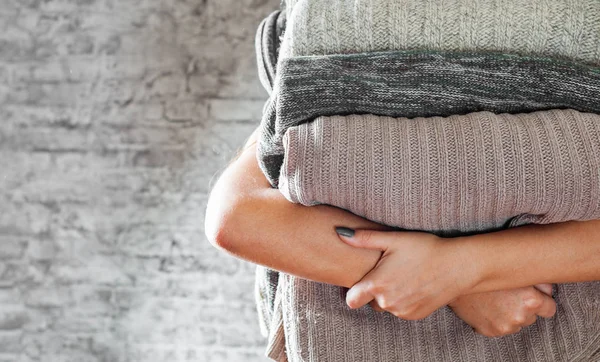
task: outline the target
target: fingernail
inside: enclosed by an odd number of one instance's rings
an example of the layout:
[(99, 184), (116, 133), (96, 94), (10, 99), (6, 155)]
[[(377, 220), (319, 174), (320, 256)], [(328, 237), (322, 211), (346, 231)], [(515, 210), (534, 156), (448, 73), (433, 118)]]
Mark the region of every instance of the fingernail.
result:
[(350, 237), (350, 238), (354, 236), (355, 232), (353, 229), (345, 227), (336, 227), (335, 229), (338, 234), (343, 236)]

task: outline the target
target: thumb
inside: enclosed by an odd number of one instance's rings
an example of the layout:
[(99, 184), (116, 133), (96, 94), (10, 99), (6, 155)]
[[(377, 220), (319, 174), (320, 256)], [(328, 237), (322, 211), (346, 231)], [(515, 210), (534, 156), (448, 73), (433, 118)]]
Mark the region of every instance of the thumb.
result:
[(388, 247), (385, 232), (374, 230), (356, 230), (344, 227), (336, 227), (336, 232), (341, 239), (347, 244), (354, 247), (372, 249), (386, 251)]
[(543, 301), (542, 302), (536, 313), (539, 316), (544, 318), (548, 318), (552, 317), (556, 314), (557, 308), (557, 306), (555, 300), (544, 293), (540, 292)]

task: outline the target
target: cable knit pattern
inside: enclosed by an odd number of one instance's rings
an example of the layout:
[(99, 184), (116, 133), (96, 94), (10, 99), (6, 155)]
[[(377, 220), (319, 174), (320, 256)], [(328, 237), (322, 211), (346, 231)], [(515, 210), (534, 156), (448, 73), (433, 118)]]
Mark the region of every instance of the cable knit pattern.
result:
[(393, 118), (368, 115), (321, 117), (312, 122), (289, 128), (284, 137), (285, 159), (282, 169), (279, 189), (289, 201), (309, 206), (320, 204), (334, 205), (380, 223), (411, 230), (425, 230), (447, 237), (522, 225), (529, 223), (543, 224), (573, 220), (600, 219), (600, 115), (569, 110), (551, 110), (520, 114), (498, 114), (482, 112), (444, 117)]
[(287, 48), (281, 57), (367, 52), (408, 49), (456, 51), (480, 51), (543, 56), (576, 60), (592, 64), (600, 64), (600, 2), (596, 0), (556, 0), (534, 1), (512, 0), (373, 0), (367, 1), (345, 0), (288, 0), (288, 15), (293, 21), (286, 36)]

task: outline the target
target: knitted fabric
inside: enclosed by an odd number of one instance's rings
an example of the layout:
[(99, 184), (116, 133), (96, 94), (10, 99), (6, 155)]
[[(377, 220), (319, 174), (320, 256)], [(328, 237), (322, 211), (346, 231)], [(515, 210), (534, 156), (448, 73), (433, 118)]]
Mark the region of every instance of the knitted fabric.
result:
[(342, 208), (379, 223), (411, 230), (425, 230), (446, 237), (499, 229), (532, 223), (545, 224), (575, 220), (600, 219), (600, 115), (569, 110), (551, 110), (519, 114), (495, 114), (487, 111), (447, 117), (394, 118), (368, 115), (321, 117), (312, 122), (289, 128), (284, 136), (285, 160), (282, 168), (279, 189), (288, 200), (308, 206), (326, 204)]
[(277, 79), (279, 83), (265, 107), (258, 147), (258, 163), (273, 187), (277, 186), (284, 153), (282, 139), (288, 128), (310, 121), (319, 116), (368, 113), (393, 117), (446, 116), (487, 110), (496, 113), (517, 113), (556, 108), (569, 108), (581, 111), (600, 113), (600, 68), (554, 59), (478, 53), (392, 51), (388, 52), (289, 58), (279, 62)]
[[(254, 295), (259, 317), (259, 324), (262, 335), (268, 338), (269, 344), (267, 348), (267, 354), (273, 357), (276, 361), (280, 361), (285, 355), (285, 342), (282, 327), (281, 301), (275, 299), (283, 294), (277, 291), (280, 272), (257, 265), (256, 269)], [(261, 22), (256, 33), (255, 43), (259, 78), (267, 92), (271, 94), (276, 72), (276, 67), (282, 35), (285, 30), (286, 18), (285, 0), (282, 0), (281, 10), (274, 11)]]
[(286, 23), (285, 11), (279, 10), (272, 13), (264, 19), (259, 25), (255, 39), (255, 44), (259, 77), (263, 86), (270, 95), (272, 92), (272, 86), (275, 78), (277, 61), (282, 38)]
[(425, 319), (414, 321), (403, 320), (389, 313), (376, 312), (368, 306), (354, 310), (348, 308), (345, 302), (346, 288), (315, 282), (281, 273), (280, 278), (281, 307), (288, 362), (396, 362), (400, 361), (437, 362), (496, 362), (500, 361), (521, 362), (600, 362), (600, 282), (555, 285), (554, 297), (558, 307), (554, 318), (539, 318), (536, 323), (515, 334), (502, 337), (490, 338), (478, 334), (447, 307), (440, 308)]
[(279, 55), (283, 58), (305, 55), (319, 55), (415, 49), (454, 51), (474, 51), (495, 52), (569, 59), (594, 64), (600, 64), (600, 2), (596, 0), (549, 0), (539, 1), (503, 0), (291, 0), (286, 0), (290, 23), (285, 37), (286, 49)]

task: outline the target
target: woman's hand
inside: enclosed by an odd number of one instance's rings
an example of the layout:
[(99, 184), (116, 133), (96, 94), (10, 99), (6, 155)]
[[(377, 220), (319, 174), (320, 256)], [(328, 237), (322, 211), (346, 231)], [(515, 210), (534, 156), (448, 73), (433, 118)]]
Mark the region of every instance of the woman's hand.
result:
[(455, 249), (450, 247), (451, 243), (431, 233), (407, 231), (389, 231), (355, 230), (344, 228), (335, 228), (343, 242), (355, 247), (379, 250), (383, 253), (376, 266), (348, 291), (346, 301), (350, 308), (359, 308), (373, 301), (381, 308), (403, 319), (412, 320), (424, 318), (439, 308), (448, 304), (459, 296), (467, 293), (476, 281), (473, 264)]
[(448, 305), (456, 315), (472, 327), (476, 332), (489, 337), (497, 337), (519, 332), (523, 328), (535, 323), (538, 316), (546, 318), (552, 317), (556, 312), (556, 304), (552, 297), (552, 284), (542, 284), (529, 287), (500, 291), (472, 294), (461, 296)]

